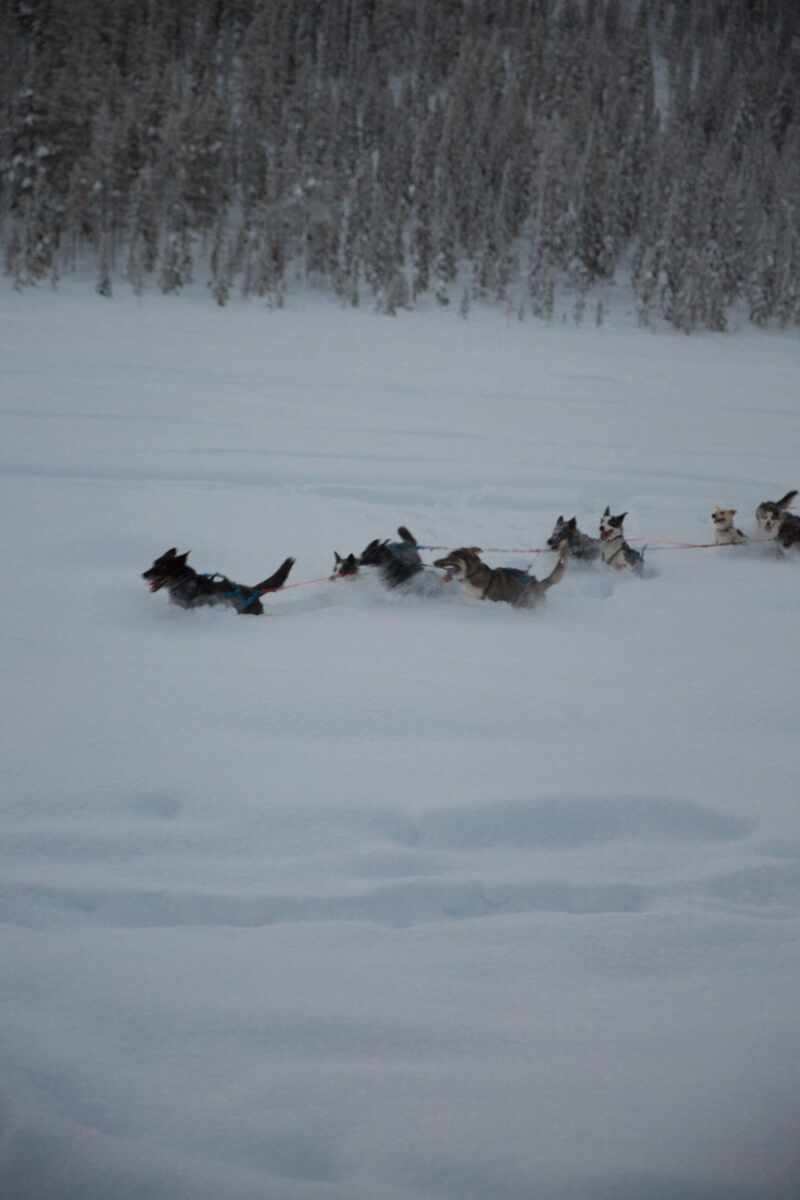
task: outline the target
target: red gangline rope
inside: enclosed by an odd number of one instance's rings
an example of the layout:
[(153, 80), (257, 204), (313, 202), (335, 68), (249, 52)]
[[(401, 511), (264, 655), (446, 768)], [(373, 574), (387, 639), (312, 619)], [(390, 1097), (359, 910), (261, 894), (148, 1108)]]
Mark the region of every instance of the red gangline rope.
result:
[[(630, 542), (645, 543), (648, 550), (668, 550), (683, 549), (690, 550), (711, 548), (716, 549), (729, 549), (729, 544), (680, 542), (661, 540), (648, 541), (644, 538), (631, 538)], [(555, 553), (550, 547), (496, 547), (490, 546), (483, 548), (483, 553), (532, 554)], [(284, 584), (280, 591), (284, 591), (294, 588), (299, 588), (325, 582), (332, 582), (329, 576), (324, 576), (313, 579)], [(419, 544), (417, 549), (428, 551), (446, 551), (453, 547), (442, 545), (425, 545)]]
[[(727, 548), (716, 543), (699, 543), (650, 540), (643, 538), (632, 538), (627, 541), (634, 543), (645, 543), (648, 549), (678, 549)], [(533, 554), (554, 553), (550, 547), (496, 547), (491, 546), (482, 548), (483, 553)], [(417, 549), (431, 551), (448, 550), (453, 547), (434, 545), (419, 545)]]

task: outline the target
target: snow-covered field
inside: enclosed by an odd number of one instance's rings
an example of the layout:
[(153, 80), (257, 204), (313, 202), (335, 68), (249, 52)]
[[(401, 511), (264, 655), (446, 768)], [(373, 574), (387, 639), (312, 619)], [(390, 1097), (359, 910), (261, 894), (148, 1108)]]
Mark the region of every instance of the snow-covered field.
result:
[[(252, 583), (295, 554), (294, 584), (326, 576), (333, 558), (407, 523), (425, 545), (541, 546), (560, 512), (594, 532), (601, 508), (627, 509), (629, 537), (708, 541), (711, 506), (734, 504), (746, 530), (756, 502), (800, 485), (800, 344), (796, 338), (743, 332), (731, 337), (646, 334), (621, 324), (581, 330), (435, 311), (390, 320), (309, 300), (281, 312), (195, 300), (42, 291), (0, 294), (0, 455), (4, 572), (0, 649), (4, 685), (0, 809), (0, 1194), (14, 1200), (794, 1200), (800, 1183), (800, 813), (797, 675), (800, 558), (779, 562), (768, 548), (648, 551), (651, 578), (641, 581), (574, 567), (537, 613), (465, 601), (454, 586), (429, 599), (383, 592), (371, 582), (293, 587), (269, 601), (270, 618), (244, 620), (223, 609), (187, 613), (148, 593), (139, 575), (168, 545), (191, 550), (194, 566)], [(548, 570), (551, 556), (488, 558)]]

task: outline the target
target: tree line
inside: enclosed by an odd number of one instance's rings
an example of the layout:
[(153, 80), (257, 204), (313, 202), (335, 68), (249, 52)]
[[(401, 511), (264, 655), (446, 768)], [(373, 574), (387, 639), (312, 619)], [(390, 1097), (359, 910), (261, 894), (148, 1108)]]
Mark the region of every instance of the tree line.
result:
[(49, 0), (0, 0), (0, 227), (4, 268), (19, 288), (88, 269), (103, 296), (119, 285), (177, 293), (196, 277), (206, 279), (219, 305), (236, 292), (281, 306), (288, 290), (302, 283), (391, 314), (428, 296), (466, 312), (476, 300), (547, 318), (568, 297), (577, 314), (610, 282), (631, 286), (642, 323), (665, 319), (680, 330), (725, 329), (732, 308), (742, 306), (756, 325), (800, 324), (800, 32), (794, 0), (412, 0)]

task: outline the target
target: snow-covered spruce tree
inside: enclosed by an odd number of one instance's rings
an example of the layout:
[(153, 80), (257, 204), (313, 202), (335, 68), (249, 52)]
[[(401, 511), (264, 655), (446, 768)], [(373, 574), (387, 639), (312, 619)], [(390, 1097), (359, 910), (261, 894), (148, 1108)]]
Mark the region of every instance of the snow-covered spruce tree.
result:
[(774, 222), (769, 216), (763, 216), (755, 241), (756, 254), (747, 280), (746, 289), (750, 319), (755, 325), (767, 326), (777, 314), (778, 300), (777, 240)]
[(221, 100), (212, 88), (195, 102), (187, 105), (180, 121), (177, 139), (175, 167), (179, 180), (178, 200), (186, 210), (188, 223), (194, 233), (206, 237), (213, 227), (217, 214), (229, 204), (229, 183), (230, 171), (225, 150), (227, 135), (227, 123)]
[(434, 245), (433, 215), (436, 208), (437, 184), (437, 153), (442, 134), (443, 120), (440, 106), (435, 101), (425, 115), (421, 116), (412, 159), (412, 184), (410, 192), (411, 208), (411, 253), (413, 269), (412, 293), (414, 300), (428, 291), (431, 285)]
[(179, 291), (192, 280), (192, 257), (191, 246), (192, 234), (185, 205), (176, 200), (170, 207), (168, 214), (168, 223), (163, 245), (159, 278), (159, 285), (162, 291), (167, 294)]
[(150, 167), (144, 167), (138, 177), (131, 193), (130, 200), (128, 255), (126, 273), (135, 291), (141, 292), (155, 270), (159, 254), (159, 234), (157, 204), (153, 189)]
[(783, 328), (800, 323), (800, 126), (793, 123), (781, 147), (781, 160), (778, 193), (781, 198), (779, 204), (777, 244), (780, 264), (776, 316)]
[(232, 284), (234, 252), (225, 216), (221, 215), (217, 223), (214, 233), (210, 261), (211, 275), (209, 286), (216, 302), (220, 307), (224, 307), (229, 298)]
[(556, 279), (567, 272), (574, 250), (574, 210), (570, 206), (567, 176), (563, 168), (564, 158), (570, 154), (561, 122), (554, 118), (549, 122), (545, 133), (532, 195), (532, 210), (529, 224), (530, 246), (528, 269), (528, 287), (533, 315), (549, 319), (554, 310)]
[(439, 230), (433, 259), (432, 274), (435, 298), (442, 307), (450, 304), (450, 290), (457, 277), (457, 270), (453, 222), (445, 217)]
[(613, 241), (610, 226), (610, 200), (611, 190), (609, 176), (610, 160), (602, 123), (592, 123), (589, 128), (588, 142), (576, 200), (575, 250), (579, 283), (586, 284), (609, 277), (614, 271)]
[(414, 301), (429, 290), (431, 278), (433, 253), (433, 238), (430, 205), (427, 198), (422, 197), (416, 205), (415, 221), (412, 230), (413, 277), (412, 292)]

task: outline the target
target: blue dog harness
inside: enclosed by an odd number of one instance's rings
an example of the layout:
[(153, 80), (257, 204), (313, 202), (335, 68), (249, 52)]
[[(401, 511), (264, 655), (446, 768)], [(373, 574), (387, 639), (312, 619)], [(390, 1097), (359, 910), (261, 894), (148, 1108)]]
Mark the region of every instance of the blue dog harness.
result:
[[(231, 599), (238, 612), (244, 612), (249, 608), (260, 598), (259, 590), (248, 590), (237, 584), (233, 584), (230, 591), (217, 593), (219, 600)], [(199, 576), (211, 582), (218, 582), (231, 583), (227, 576), (218, 573)]]
[(231, 598), (240, 612), (244, 611), (251, 606), (254, 602), (258, 600), (260, 595), (258, 591), (246, 591), (240, 585), (235, 585), (232, 590), (222, 594), (227, 598)]

